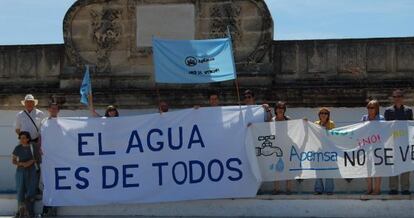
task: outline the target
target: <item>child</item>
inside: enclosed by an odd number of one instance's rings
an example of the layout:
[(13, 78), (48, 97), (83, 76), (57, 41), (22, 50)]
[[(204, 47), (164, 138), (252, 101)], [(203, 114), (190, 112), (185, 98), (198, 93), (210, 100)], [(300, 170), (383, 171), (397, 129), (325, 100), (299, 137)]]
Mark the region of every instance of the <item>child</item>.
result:
[(19, 138), (20, 144), (16, 146), (13, 152), (12, 157), (12, 163), (17, 166), (15, 178), (16, 178), (16, 183), (17, 197), (19, 213), (23, 213), (26, 209), (30, 216), (34, 216), (34, 204), (36, 192), (37, 182), (37, 170), (38, 164), (36, 160), (39, 160), (39, 150), (35, 148), (35, 146), (29, 143), (31, 139), (29, 132), (23, 131), (19, 133)]

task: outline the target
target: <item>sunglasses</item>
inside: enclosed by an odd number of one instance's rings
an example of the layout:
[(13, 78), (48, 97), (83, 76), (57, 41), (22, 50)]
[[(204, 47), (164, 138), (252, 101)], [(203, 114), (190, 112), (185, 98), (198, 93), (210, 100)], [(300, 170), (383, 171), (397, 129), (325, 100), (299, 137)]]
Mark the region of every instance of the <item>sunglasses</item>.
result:
[(328, 115), (330, 114), (326, 112), (323, 112), (319, 113), (319, 115)]
[(253, 97), (251, 95), (247, 95), (243, 97), (246, 99), (251, 99)]
[(375, 109), (375, 107), (367, 107), (367, 109)]
[(276, 107), (276, 109), (287, 109), (284, 107)]

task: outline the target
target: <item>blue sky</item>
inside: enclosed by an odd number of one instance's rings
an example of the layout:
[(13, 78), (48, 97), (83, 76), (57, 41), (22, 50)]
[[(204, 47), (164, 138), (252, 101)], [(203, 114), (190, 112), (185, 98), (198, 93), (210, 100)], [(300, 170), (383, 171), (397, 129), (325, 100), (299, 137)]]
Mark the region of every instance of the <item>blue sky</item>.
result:
[[(275, 26), (275, 40), (349, 38), (397, 37), (406, 36), (414, 36), (414, 0), (266, 0), (272, 14)], [(62, 21), (65, 13), (75, 0), (0, 0), (0, 45), (19, 44), (40, 44), (63, 43), (62, 28)]]
[(274, 19), (275, 27), (275, 39), (287, 40), (294, 39), (315, 39), (338, 38), (361, 38), (384, 37), (414, 36), (414, 0), (266, 0)]

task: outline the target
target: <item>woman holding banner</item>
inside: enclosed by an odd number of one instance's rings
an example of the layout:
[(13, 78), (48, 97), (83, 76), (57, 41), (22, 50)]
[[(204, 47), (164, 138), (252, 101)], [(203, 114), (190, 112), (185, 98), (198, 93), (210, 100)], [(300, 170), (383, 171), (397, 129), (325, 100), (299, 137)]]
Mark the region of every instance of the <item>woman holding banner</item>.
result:
[[(280, 102), (277, 102), (274, 109), (275, 113), (275, 115), (272, 119), (272, 121), (276, 122), (279, 121), (284, 121), (291, 120), (291, 118), (285, 115), (286, 109), (286, 103), (282, 101), (278, 101)], [(278, 194), (281, 192), (280, 189), (280, 183), (279, 181), (275, 181), (274, 184), (274, 189), (272, 194)], [(291, 194), (292, 180), (286, 180), (286, 193), (287, 195)]]
[(108, 117), (119, 117), (119, 113), (116, 107), (112, 105), (109, 105), (106, 110), (105, 113), (105, 115), (103, 116)]
[[(384, 120), (383, 116), (379, 114), (379, 108), (380, 106), (378, 101), (376, 100), (372, 100), (368, 102), (367, 106), (368, 114), (367, 114), (362, 117), (362, 121), (373, 121)], [(372, 178), (368, 177), (367, 180), (367, 192), (365, 192), (369, 195), (379, 195), (381, 192), (381, 177), (376, 177)], [(374, 181), (374, 188), (373, 185), (373, 179)]]
[[(112, 105), (109, 105), (106, 110), (105, 113), (104, 117), (119, 117), (119, 113), (116, 107)], [(92, 116), (96, 117), (100, 117), (100, 115), (94, 110), (96, 109), (92, 109), (91, 112)]]
[[(315, 182), (314, 188), (315, 194), (319, 195), (325, 192), (329, 195), (332, 195), (334, 190), (334, 180), (332, 179), (325, 179), (325, 184), (324, 184), (322, 179), (318, 178)], [(319, 120), (314, 123), (317, 124), (327, 129), (328, 130), (335, 128), (335, 123), (331, 120), (330, 115), (330, 109), (324, 107), (319, 110), (318, 114)]]

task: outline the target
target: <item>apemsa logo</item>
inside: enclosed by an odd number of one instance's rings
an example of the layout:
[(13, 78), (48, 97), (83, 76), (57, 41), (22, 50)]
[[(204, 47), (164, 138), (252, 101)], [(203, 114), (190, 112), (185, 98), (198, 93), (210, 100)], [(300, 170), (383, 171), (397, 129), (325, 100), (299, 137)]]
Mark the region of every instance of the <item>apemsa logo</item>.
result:
[(185, 59), (185, 64), (190, 67), (196, 66), (198, 61), (197, 60), (195, 57), (189, 56)]
[(213, 57), (208, 57), (198, 58), (191, 56), (187, 56), (185, 60), (185, 64), (190, 67), (193, 67), (197, 65), (197, 64), (201, 64), (210, 62), (215, 60), (215, 58)]

